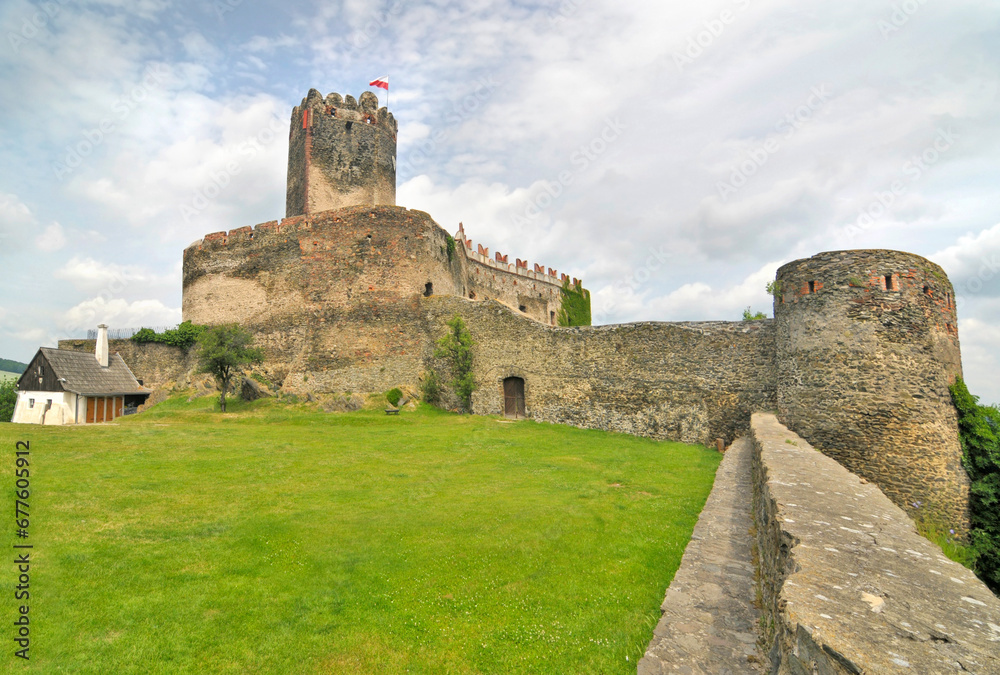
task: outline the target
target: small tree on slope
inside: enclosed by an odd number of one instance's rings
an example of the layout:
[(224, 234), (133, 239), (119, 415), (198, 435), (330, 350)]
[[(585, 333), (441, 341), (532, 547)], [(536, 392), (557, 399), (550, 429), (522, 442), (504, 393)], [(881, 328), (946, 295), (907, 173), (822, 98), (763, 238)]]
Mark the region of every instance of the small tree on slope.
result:
[(449, 333), (442, 338), (438, 340), (434, 355), (439, 358), (446, 358), (449, 362), (452, 373), (451, 386), (461, 403), (463, 412), (471, 412), (472, 408), (471, 396), (477, 387), (474, 377), (472, 365), (472, 354), (473, 340), (461, 317), (456, 314), (448, 323)]
[(221, 411), (226, 413), (226, 397), (234, 377), (242, 372), (243, 366), (261, 363), (263, 359), (263, 349), (252, 347), (253, 337), (251, 333), (235, 324), (227, 324), (209, 328), (198, 337), (198, 372), (210, 374), (215, 378), (216, 384), (221, 393), (220, 398)]

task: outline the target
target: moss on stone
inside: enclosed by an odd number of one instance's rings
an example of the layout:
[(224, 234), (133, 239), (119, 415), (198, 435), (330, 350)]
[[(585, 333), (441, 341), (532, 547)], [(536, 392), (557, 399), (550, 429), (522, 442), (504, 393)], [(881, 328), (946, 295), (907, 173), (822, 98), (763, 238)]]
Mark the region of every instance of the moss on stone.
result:
[(561, 290), (562, 298), (562, 305), (557, 317), (559, 326), (588, 326), (592, 325), (590, 292), (578, 284), (572, 286), (568, 280), (564, 282)]

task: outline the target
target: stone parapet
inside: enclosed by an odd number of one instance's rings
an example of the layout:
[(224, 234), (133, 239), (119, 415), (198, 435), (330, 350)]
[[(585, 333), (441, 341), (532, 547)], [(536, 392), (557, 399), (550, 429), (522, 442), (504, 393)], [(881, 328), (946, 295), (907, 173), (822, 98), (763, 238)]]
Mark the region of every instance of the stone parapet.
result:
[(763, 659), (757, 649), (759, 611), (753, 606), (754, 588), (754, 566), (752, 560), (752, 515), (748, 496), (751, 491), (753, 448), (748, 438), (742, 436), (729, 447), (716, 474), (715, 482), (684, 553), (680, 566), (671, 582), (661, 607), (663, 614), (645, 654), (638, 666), (638, 675), (666, 675), (674, 673), (763, 673)]
[(939, 548), (917, 533), (912, 520), (873, 484), (853, 474), (780, 424), (773, 414), (753, 414), (750, 430), (754, 446), (754, 503), (763, 622), (763, 641), (775, 673), (949, 673), (953, 672), (1000, 673), (1000, 602), (972, 572), (945, 557)]

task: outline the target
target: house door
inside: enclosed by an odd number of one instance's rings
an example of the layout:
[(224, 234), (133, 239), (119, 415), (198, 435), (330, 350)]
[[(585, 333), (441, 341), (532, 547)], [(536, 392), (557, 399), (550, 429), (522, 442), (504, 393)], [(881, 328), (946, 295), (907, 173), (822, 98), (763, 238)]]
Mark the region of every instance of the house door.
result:
[(96, 399), (92, 397), (86, 397), (86, 415), (85, 419), (86, 423), (92, 423), (96, 422)]
[(526, 417), (525, 410), (525, 397), (524, 380), (519, 377), (509, 377), (504, 380), (504, 411), (505, 417), (515, 419), (523, 419)]

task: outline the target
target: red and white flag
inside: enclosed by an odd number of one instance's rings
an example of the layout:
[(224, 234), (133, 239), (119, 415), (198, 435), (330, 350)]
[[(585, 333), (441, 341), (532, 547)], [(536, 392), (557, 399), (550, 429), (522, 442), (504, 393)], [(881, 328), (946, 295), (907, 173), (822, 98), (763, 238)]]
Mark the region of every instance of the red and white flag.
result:
[(369, 86), (372, 86), (384, 89), (388, 92), (389, 86), (389, 76), (388, 75), (381, 77), (374, 80), (369, 83)]

